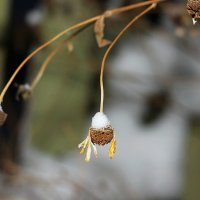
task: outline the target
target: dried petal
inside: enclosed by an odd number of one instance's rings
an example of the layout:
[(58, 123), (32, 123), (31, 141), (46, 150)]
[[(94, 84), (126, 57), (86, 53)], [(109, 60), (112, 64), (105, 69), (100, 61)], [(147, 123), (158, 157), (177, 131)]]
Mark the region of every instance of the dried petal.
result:
[(105, 25), (104, 21), (105, 19), (105, 15), (102, 15), (96, 22), (94, 27), (94, 31), (95, 33), (97, 43), (99, 47), (103, 47), (111, 43), (112, 42), (106, 39), (104, 39), (104, 29)]
[(85, 149), (89, 140), (89, 136), (87, 136), (87, 137), (83, 142), (78, 145), (78, 148), (81, 148), (80, 153), (81, 154), (85, 153), (84, 152), (84, 148)]
[(3, 111), (0, 106), (0, 126), (2, 126), (5, 122), (7, 118), (7, 114), (4, 112)]
[(116, 151), (116, 141), (115, 137), (114, 137), (111, 143), (109, 150), (109, 157), (112, 159)]
[(97, 149), (95, 145), (91, 142), (93, 149), (95, 157), (97, 157)]
[(90, 161), (91, 153), (91, 139), (90, 141), (89, 139), (88, 144), (86, 155), (85, 161), (89, 162)]

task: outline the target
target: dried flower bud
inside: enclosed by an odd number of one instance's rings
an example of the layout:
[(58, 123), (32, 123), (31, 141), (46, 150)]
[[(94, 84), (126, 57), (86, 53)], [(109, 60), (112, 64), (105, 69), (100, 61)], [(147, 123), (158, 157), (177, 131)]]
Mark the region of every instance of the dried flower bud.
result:
[(22, 84), (24, 85), (20, 85), (19, 84), (18, 89), (16, 96), (17, 100), (23, 99), (24, 100), (28, 99), (30, 97), (31, 93), (32, 93), (31, 88), (29, 84)]
[(193, 24), (195, 24), (197, 22), (196, 19), (200, 18), (200, 0), (188, 0), (187, 5), (187, 10), (188, 12), (191, 16), (193, 20)]
[(7, 118), (7, 114), (3, 111), (1, 105), (0, 107), (0, 126), (2, 126), (5, 122)]
[(98, 128), (92, 128), (92, 126), (89, 130), (90, 135), (92, 143), (94, 144), (103, 145), (107, 144), (111, 142), (114, 136), (114, 129), (110, 126), (103, 128), (96, 129)]

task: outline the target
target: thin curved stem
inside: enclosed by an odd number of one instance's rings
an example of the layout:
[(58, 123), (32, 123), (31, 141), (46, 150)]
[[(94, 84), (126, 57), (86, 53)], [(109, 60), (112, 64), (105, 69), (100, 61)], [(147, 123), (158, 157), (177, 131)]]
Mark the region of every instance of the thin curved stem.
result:
[(41, 66), (38, 73), (32, 83), (30, 87), (31, 89), (32, 92), (42, 77), (43, 74), (47, 66), (50, 61), (58, 52), (59, 51), (66, 45), (66, 44), (65, 40), (64, 42), (52, 51), (45, 60)]
[[(41, 50), (43, 49), (68, 32), (73, 30), (77, 28), (94, 22), (100, 18), (101, 16), (102, 15), (97, 15), (99, 16), (96, 16), (81, 22), (76, 24), (75, 25), (68, 28), (61, 32), (45, 43), (40, 46), (36, 49), (24, 59), (22, 63), (18, 66), (3, 89), (0, 95), (0, 104), (2, 103), (4, 96), (8, 89), (11, 84), (18, 73), (27, 62), (36, 54)], [(106, 12), (110, 14), (106, 17), (109, 17), (113, 15), (111, 14), (117, 14), (131, 10), (132, 10), (136, 8), (145, 6), (156, 2), (160, 2), (164, 0), (150, 0), (145, 2), (135, 4), (131, 4), (131, 5), (115, 9), (106, 11)]]
[(59, 38), (66, 33), (79, 27), (82, 26), (86, 25), (95, 21), (99, 18), (99, 16), (95, 16), (97, 17), (94, 17), (79, 23), (66, 29), (58, 34), (54, 37), (42, 45), (40, 46), (30, 54), (25, 59), (17, 68), (5, 86), (2, 92), (1, 91), (0, 100), (0, 104), (3, 100), (3, 98), (7, 90), (18, 73), (25, 64), (36, 54), (41, 50), (45, 48), (47, 46)]
[(123, 34), (129, 29), (131, 25), (141, 17), (151, 10), (156, 6), (156, 3), (154, 3), (151, 5), (142, 12), (133, 18), (121, 31), (115, 38), (106, 51), (102, 60), (100, 76), (100, 87), (101, 93), (100, 108), (100, 112), (103, 112), (104, 108), (104, 87), (103, 78), (105, 66), (105, 62), (111, 50), (116, 43)]
[(31, 86), (30, 87), (32, 92), (34, 90), (36, 86), (39, 82), (42, 77), (44, 72), (46, 69), (48, 65), (48, 64), (55, 55), (69, 42), (70, 42), (81, 32), (90, 26), (92, 24), (89, 24), (87, 25), (82, 28), (81, 28), (75, 32), (65, 40), (49, 54), (41, 66), (37, 74), (32, 82)]
[(129, 11), (134, 9), (140, 7), (146, 6), (151, 4), (161, 2), (166, 0), (149, 0), (149, 1), (137, 3), (138, 4), (134, 4), (122, 7), (114, 9), (112, 9), (112, 14), (116, 14)]

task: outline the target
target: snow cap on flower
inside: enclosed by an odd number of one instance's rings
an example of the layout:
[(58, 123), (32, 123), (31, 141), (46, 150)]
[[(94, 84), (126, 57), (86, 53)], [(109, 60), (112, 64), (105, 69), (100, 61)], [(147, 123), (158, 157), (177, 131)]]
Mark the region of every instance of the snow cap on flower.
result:
[(107, 127), (111, 125), (110, 122), (107, 117), (103, 112), (97, 112), (92, 119), (92, 123), (91, 126), (92, 128), (96, 128), (98, 129)]

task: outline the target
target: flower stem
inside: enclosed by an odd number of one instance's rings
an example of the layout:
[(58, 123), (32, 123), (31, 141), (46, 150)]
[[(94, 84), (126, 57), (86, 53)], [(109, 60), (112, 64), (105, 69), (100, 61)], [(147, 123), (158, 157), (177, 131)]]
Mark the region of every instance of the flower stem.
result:
[(116, 14), (132, 10), (136, 8), (141, 7), (155, 3), (161, 2), (166, 0), (150, 0), (148, 1), (142, 2), (134, 4), (133, 4), (126, 6), (118, 8), (112, 10), (112, 14)]
[(158, 4), (154, 3), (152, 4), (142, 12), (133, 18), (120, 32), (115, 38), (106, 51), (102, 60), (100, 76), (100, 87), (101, 95), (100, 108), (100, 112), (103, 112), (104, 108), (104, 87), (103, 78), (105, 66), (105, 62), (111, 50), (116, 43), (119, 39), (131, 26), (131, 25), (141, 17), (151, 10), (156, 7), (156, 5)]

